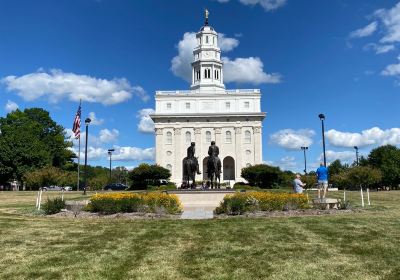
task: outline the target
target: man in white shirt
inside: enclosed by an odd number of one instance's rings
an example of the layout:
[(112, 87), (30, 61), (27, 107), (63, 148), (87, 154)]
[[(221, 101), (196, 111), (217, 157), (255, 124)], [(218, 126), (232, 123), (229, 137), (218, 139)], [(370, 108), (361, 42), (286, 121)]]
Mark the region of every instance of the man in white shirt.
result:
[(296, 177), (294, 181), (293, 180), (293, 184), (294, 192), (297, 193), (301, 193), (299, 194), (303, 193), (304, 188), (306, 185), (306, 183), (304, 183), (299, 179), (301, 178), (300, 174), (296, 174)]

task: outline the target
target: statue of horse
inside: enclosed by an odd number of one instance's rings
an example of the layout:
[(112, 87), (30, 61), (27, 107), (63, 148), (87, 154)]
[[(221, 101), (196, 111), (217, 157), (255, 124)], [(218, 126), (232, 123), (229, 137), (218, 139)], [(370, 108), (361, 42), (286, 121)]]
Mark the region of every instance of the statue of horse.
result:
[(209, 179), (211, 189), (215, 188), (220, 188), (220, 182), (221, 166), (221, 162), (219, 158), (217, 157), (215, 157), (209, 156), (207, 162), (207, 169), (208, 181)]
[[(183, 161), (183, 179), (182, 188), (194, 188), (196, 187), (195, 182), (195, 176), (196, 172), (198, 169), (198, 163), (196, 159), (197, 158), (191, 158), (185, 157)], [(192, 181), (191, 185), (190, 181)]]

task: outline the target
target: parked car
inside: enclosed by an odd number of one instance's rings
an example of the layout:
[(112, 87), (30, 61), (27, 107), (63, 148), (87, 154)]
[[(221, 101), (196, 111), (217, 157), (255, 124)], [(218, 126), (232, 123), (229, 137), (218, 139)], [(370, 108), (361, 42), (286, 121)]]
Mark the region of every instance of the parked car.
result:
[(67, 191), (71, 191), (74, 189), (70, 186), (64, 186), (64, 190)]
[(106, 185), (106, 186), (102, 189), (110, 191), (115, 190), (126, 190), (127, 188), (127, 186), (121, 183), (114, 183)]
[(62, 191), (64, 188), (60, 186), (46, 186), (48, 187), (43, 187), (42, 190), (45, 191)]

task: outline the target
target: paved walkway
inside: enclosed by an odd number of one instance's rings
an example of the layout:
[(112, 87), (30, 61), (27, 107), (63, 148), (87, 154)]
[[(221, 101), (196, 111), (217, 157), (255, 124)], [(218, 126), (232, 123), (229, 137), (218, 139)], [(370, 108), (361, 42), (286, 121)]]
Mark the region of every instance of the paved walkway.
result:
[(168, 192), (176, 194), (179, 198), (182, 204), (183, 208), (183, 212), (181, 216), (182, 219), (213, 219), (213, 212), (223, 199), (225, 195), (229, 193), (233, 193), (234, 191), (225, 190), (223, 191), (206, 191), (194, 190), (192, 191), (184, 191)]

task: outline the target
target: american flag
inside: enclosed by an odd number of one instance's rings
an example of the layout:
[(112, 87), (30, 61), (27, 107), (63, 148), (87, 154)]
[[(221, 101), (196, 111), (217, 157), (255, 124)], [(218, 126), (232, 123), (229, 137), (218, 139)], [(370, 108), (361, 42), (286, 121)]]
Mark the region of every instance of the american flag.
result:
[(79, 139), (80, 138), (80, 134), (81, 116), (81, 107), (79, 104), (78, 110), (75, 117), (73, 125), (73, 127), (72, 131), (74, 132), (75, 138), (75, 139)]

